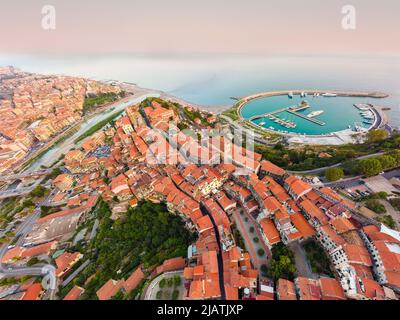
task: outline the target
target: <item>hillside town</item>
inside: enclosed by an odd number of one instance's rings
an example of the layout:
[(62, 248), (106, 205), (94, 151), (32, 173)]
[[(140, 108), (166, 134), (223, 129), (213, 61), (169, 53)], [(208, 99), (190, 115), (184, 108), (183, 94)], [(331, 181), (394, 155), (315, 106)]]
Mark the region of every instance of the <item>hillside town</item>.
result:
[[(35, 218), (9, 241), (1, 256), (2, 270), (13, 272), (15, 276), (0, 279), (0, 300), (89, 299), (243, 300), (397, 300), (400, 294), (400, 233), (369, 217), (363, 211), (360, 204), (331, 187), (291, 173), (268, 161), (243, 143), (238, 144), (228, 126), (219, 124), (216, 116), (207, 115), (204, 122), (198, 116), (191, 126), (192, 134), (181, 126), (184, 116), (176, 104), (156, 98), (149, 98), (125, 109), (121, 116), (84, 140), (82, 145), (68, 152), (60, 166), (41, 184), (42, 192), (34, 198), (34, 203), (15, 215), (13, 219)], [(1, 100), (2, 154), (22, 153), (18, 156), (2, 157), (1, 168), (9, 168), (33, 146), (25, 141), (45, 141), (82, 117), (83, 100), (88, 91), (103, 92), (113, 89), (82, 80), (65, 77), (34, 78), (20, 74), (16, 78), (13, 69), (2, 69), (2, 92), (13, 90), (12, 100)], [(165, 257), (158, 250), (152, 259), (146, 252), (134, 257), (129, 255), (118, 260), (110, 254), (110, 263), (102, 260), (102, 249), (95, 247), (109, 240), (106, 235), (115, 230), (126, 230), (133, 219), (140, 219), (142, 213), (150, 211), (163, 207), (170, 217), (177, 217), (182, 225), (182, 232), (190, 234), (190, 241), (175, 244), (185, 248), (185, 252), (172, 251)], [(34, 275), (24, 271), (49, 265), (48, 272)], [(56, 282), (54, 286), (43, 284), (44, 277)], [(120, 234), (110, 246), (117, 250)], [(149, 229), (146, 222), (142, 220), (143, 232)], [(154, 215), (164, 219), (160, 211), (154, 211)], [(109, 271), (111, 263), (119, 267)], [(7, 80), (7, 72), (12, 73), (12, 78)], [(143, 242), (151, 241), (144, 235)]]
[(122, 91), (119, 87), (90, 80), (66, 76), (48, 76), (26, 73), (12, 67), (1, 67), (0, 73), (0, 173), (6, 172), (13, 168), (38, 148), (49, 142), (53, 138), (59, 135), (82, 119), (84, 115), (84, 103), (85, 97), (111, 93), (118, 94)]

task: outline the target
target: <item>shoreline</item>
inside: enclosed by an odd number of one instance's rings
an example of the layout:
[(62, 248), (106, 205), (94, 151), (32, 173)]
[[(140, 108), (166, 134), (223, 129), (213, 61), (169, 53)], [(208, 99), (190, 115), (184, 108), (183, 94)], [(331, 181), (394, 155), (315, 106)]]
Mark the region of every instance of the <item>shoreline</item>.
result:
[[(283, 132), (263, 127), (256, 124), (243, 117), (241, 111), (244, 106), (251, 101), (268, 97), (286, 95), (290, 93), (294, 95), (299, 95), (304, 92), (310, 95), (317, 94), (322, 94), (326, 93), (330, 94), (334, 94), (339, 97), (353, 97), (374, 98), (379, 99), (386, 98), (390, 95), (382, 92), (372, 92), (350, 91), (328, 90), (300, 90), (284, 90), (263, 92), (243, 97), (238, 100), (238, 104), (236, 108), (236, 112), (240, 119), (260, 129), (270, 133), (280, 134), (280, 135), (291, 138), (303, 138), (307, 140), (313, 139), (334, 138), (341, 140), (350, 134), (349, 129), (346, 129), (326, 134), (314, 135), (308, 135), (290, 132)], [(379, 128), (387, 123), (387, 116), (373, 104), (368, 104), (375, 116), (374, 124), (368, 128), (364, 128), (366, 133), (374, 128)], [(351, 131), (351, 135), (355, 134), (359, 135), (365, 131), (359, 132), (355, 132)]]

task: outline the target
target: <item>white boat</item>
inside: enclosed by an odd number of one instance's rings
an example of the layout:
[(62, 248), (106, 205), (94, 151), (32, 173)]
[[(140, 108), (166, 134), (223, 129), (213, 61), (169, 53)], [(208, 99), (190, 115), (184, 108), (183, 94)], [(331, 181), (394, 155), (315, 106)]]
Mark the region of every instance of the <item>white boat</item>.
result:
[(265, 122), (260, 122), (259, 125), (261, 126), (265, 125)]
[(288, 95), (288, 96), (291, 100), (293, 97), (293, 92), (289, 92)]
[(325, 93), (323, 94), (322, 95), (322, 96), (327, 97), (337, 97), (337, 94), (329, 93)]
[(314, 111), (307, 115), (308, 118), (312, 118), (322, 114), (325, 112), (322, 110), (317, 110), (319, 111)]

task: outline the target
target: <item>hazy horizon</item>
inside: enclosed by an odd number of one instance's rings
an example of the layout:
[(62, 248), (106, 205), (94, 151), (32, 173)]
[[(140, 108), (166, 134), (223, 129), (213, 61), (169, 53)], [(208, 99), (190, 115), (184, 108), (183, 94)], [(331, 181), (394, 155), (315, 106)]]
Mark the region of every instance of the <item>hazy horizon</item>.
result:
[[(245, 1), (225, 0), (213, 1), (209, 0), (199, 1), (180, 0), (160, 1), (153, 0), (141, 1), (116, 0), (112, 1), (71, 1), (54, 0), (49, 3), (45, 0), (3, 0), (0, 6), (0, 54), (64, 55), (95, 54), (146, 54), (181, 55), (205, 54), (318, 55), (381, 55), (398, 56), (400, 52), (399, 32), (400, 22), (398, 15), (400, 4), (399, 0), (354, 0), (350, 2), (341, 0), (322, 1), (318, 0), (297, 1), (293, 0), (251, 0)], [(56, 7), (56, 29), (51, 31), (42, 30), (42, 6), (49, 4)], [(355, 7), (357, 22), (355, 30), (344, 30), (341, 26), (343, 15), (341, 11), (343, 6), (349, 4)]]

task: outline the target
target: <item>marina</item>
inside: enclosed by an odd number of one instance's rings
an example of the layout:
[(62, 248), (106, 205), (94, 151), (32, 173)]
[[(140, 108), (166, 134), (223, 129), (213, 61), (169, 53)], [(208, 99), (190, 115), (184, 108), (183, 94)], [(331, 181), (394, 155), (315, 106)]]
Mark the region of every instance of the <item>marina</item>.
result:
[[(299, 112), (304, 110), (310, 108), (310, 106), (306, 100), (303, 100), (299, 106), (291, 106), (286, 108), (282, 108), (262, 115), (257, 115), (250, 118), (247, 120), (253, 121), (257, 119), (264, 118), (268, 118), (281, 125), (287, 128), (296, 128), (296, 123), (292, 121), (287, 121), (283, 120), (276, 116), (277, 113), (287, 112), (291, 114), (304, 119), (324, 127), (325, 123), (324, 122), (313, 118), (319, 114), (311, 116), (305, 116)], [(260, 122), (259, 125), (264, 125), (266, 122)], [(301, 97), (305, 96), (302, 92)]]
[[(239, 113), (245, 120), (249, 121), (262, 128), (290, 135), (294, 134), (304, 136), (323, 136), (335, 134), (343, 131), (349, 134), (353, 133), (364, 132), (380, 125), (382, 120), (378, 113), (370, 102), (371, 99), (377, 99), (386, 97), (385, 94), (375, 92), (371, 93), (326, 91), (318, 90), (314, 91), (310, 90), (296, 90), (291, 91), (279, 91), (250, 96), (246, 98), (242, 98), (243, 103), (239, 108)], [(309, 101), (304, 99), (309, 96)]]

